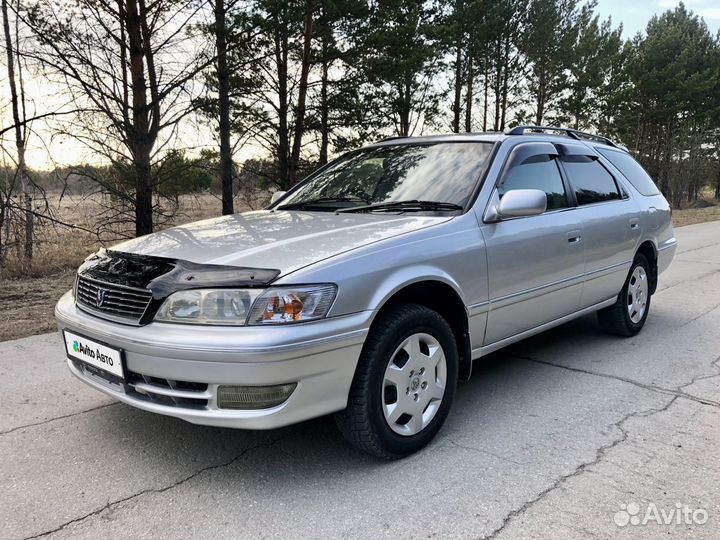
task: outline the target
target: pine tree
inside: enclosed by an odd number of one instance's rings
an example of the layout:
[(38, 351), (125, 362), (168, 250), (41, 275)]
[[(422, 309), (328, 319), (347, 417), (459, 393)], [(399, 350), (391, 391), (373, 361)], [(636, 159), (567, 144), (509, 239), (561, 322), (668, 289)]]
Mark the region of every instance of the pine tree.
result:
[(363, 43), (365, 52), (361, 60), (367, 83), (363, 90), (375, 105), (376, 120), (380, 125), (391, 126), (395, 134), (405, 136), (416, 133), (418, 127), (431, 122), (438, 113), (440, 93), (435, 78), (441, 68), (440, 57), (441, 49), (437, 33), (438, 5), (422, 0), (387, 0), (375, 4), (370, 14)]
[(611, 80), (614, 74), (613, 70), (619, 64), (622, 45), (621, 35), (622, 27), (613, 30), (610, 18), (601, 22), (598, 16), (593, 14), (593, 4), (586, 4), (582, 9), (578, 18), (575, 35), (576, 40), (570, 52), (570, 60), (568, 64), (568, 75), (567, 94), (559, 103), (562, 119), (569, 122), (575, 129), (589, 129), (599, 124), (599, 119), (602, 113), (604, 92), (606, 86)]
[(526, 27), (520, 40), (520, 47), (531, 66), (528, 81), (528, 88), (534, 102), (536, 125), (542, 125), (549, 109), (551, 109), (567, 85), (566, 70), (571, 63), (573, 47), (576, 40), (577, 28), (577, 0), (532, 0), (528, 7)]
[(676, 8), (652, 19), (647, 26), (647, 36), (635, 36), (627, 68), (632, 91), (628, 96), (627, 106), (618, 120), (624, 141), (636, 152), (653, 177), (659, 180), (660, 187), (676, 207), (680, 207), (684, 200), (696, 198), (701, 184), (707, 181), (707, 168), (708, 150), (713, 147), (713, 133), (717, 128), (720, 86), (720, 44), (711, 35), (703, 21), (681, 5)]

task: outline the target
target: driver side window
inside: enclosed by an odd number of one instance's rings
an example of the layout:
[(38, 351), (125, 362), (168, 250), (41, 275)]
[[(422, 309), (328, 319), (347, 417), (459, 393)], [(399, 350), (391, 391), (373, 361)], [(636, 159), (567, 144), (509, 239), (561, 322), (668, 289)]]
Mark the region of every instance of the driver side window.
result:
[(537, 155), (505, 171), (502, 179), (497, 188), (498, 195), (501, 199), (506, 192), (517, 189), (537, 189), (545, 192), (547, 197), (547, 211), (569, 207), (567, 195), (556, 160), (551, 155)]

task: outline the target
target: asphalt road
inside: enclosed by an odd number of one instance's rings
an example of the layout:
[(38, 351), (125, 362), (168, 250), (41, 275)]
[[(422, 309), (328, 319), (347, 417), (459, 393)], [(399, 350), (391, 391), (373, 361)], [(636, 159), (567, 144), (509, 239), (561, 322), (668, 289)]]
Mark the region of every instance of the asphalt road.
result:
[(645, 330), (632, 340), (604, 336), (591, 315), (492, 355), (476, 366), (471, 382), (461, 384), (451, 416), (436, 440), (425, 451), (399, 462), (383, 463), (352, 451), (336, 434), (331, 417), (272, 432), (248, 432), (200, 427), (117, 404), (74, 379), (66, 369), (60, 338), (53, 334), (0, 343), (0, 537), (5, 538), (335, 538), (668, 538), (718, 538), (720, 529), (720, 223), (689, 226), (676, 231), (681, 244), (672, 267), (662, 277)]

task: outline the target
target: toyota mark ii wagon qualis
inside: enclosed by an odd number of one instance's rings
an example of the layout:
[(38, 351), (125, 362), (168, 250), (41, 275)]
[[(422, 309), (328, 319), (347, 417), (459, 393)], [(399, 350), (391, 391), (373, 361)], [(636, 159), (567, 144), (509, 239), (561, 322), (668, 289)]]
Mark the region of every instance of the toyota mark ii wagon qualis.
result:
[(342, 434), (358, 448), (384, 458), (400, 458), (426, 445), (439, 430), (450, 410), (458, 380), (469, 377), (473, 360), (526, 337), (594, 311), (603, 327), (615, 334), (631, 337), (643, 329), (659, 274), (669, 265), (676, 248), (669, 206), (647, 173), (626, 151), (602, 137), (556, 128), (519, 127), (505, 134), (476, 134), (390, 139), (341, 156), (286, 193), (276, 193), (270, 208), (197, 222), (130, 240), (91, 255), (78, 270), (75, 288), (60, 299), (55, 312), (72, 373), (91, 386), (135, 407), (201, 424), (250, 429), (276, 428), (334, 412)]

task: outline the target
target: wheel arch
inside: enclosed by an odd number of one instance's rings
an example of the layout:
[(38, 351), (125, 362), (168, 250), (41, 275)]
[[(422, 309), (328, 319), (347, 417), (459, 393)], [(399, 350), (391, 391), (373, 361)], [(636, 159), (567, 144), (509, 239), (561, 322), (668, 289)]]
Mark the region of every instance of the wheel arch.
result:
[(425, 279), (402, 285), (385, 299), (379, 309), (375, 318), (381, 313), (395, 306), (403, 304), (417, 304), (422, 305), (439, 313), (449, 324), (453, 332), (458, 347), (459, 367), (459, 379), (466, 380), (470, 377), (472, 365), (471, 349), (468, 314), (464, 302), (454, 287), (443, 281), (436, 279)]
[(653, 242), (649, 240), (646, 240), (639, 245), (636, 253), (644, 255), (651, 267), (650, 294), (654, 294), (657, 288), (658, 278), (657, 250)]

